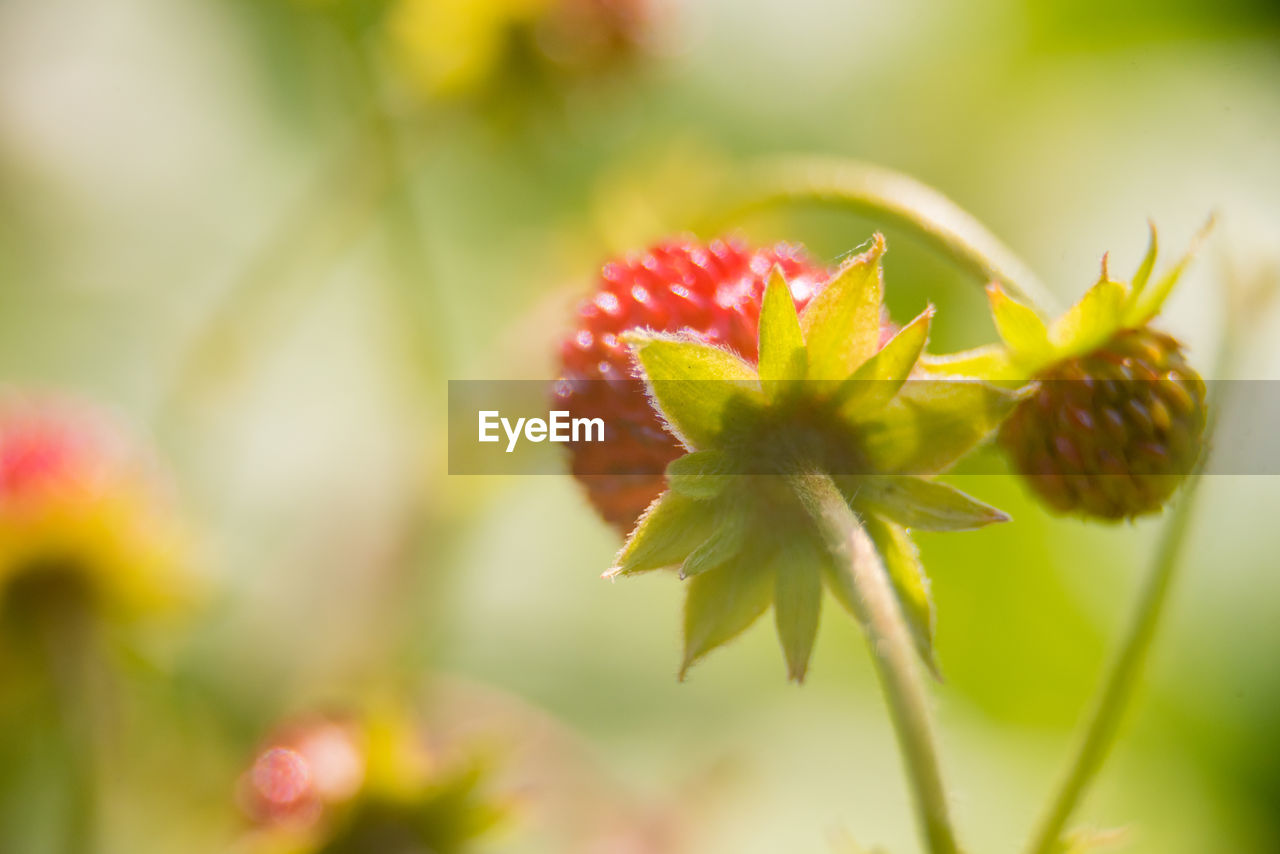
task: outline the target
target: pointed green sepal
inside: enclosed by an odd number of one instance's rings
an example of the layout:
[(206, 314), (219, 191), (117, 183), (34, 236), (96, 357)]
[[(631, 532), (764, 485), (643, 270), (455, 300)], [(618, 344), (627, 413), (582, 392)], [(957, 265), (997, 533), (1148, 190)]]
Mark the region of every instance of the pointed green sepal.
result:
[(726, 428), (726, 423), (735, 411), (735, 406), (759, 406), (763, 403), (757, 375), (753, 367), (729, 351), (680, 337), (643, 332), (629, 332), (620, 337), (632, 347), (645, 374), (647, 384), (659, 411), (676, 437), (691, 450), (711, 447)]
[(999, 284), (989, 284), (986, 290), (994, 323), (1001, 339), (1019, 358), (1029, 361), (1038, 361), (1052, 356), (1048, 327), (1034, 309), (1016, 300), (1007, 294)]
[(1012, 409), (1025, 395), (1025, 391), (1011, 390), (978, 380), (963, 378), (909, 380), (883, 410), (861, 425), (863, 450), (877, 472), (888, 474), (933, 474), (944, 470), (994, 432)]
[(715, 528), (715, 508), (713, 504), (696, 500), (668, 489), (643, 514), (616, 558), (613, 567), (604, 574), (606, 578), (680, 565), (692, 551), (712, 535)]
[(769, 567), (761, 562), (744, 558), (716, 571), (698, 575), (689, 581), (684, 614), (684, 652), (680, 675), (683, 680), (689, 668), (713, 649), (730, 641), (751, 625), (767, 608), (774, 594), (774, 579)]
[(667, 466), (666, 473), (667, 482), (670, 489), (686, 497), (701, 501), (715, 499), (725, 488), (729, 479), (729, 467), (727, 454), (717, 450), (704, 450), (689, 453), (674, 460)]
[(908, 377), (922, 353), (927, 342), (934, 309), (930, 306), (903, 328), (873, 356), (859, 367), (835, 394), (842, 417), (850, 423), (857, 423), (885, 406), (896, 394)]
[(1154, 222), (1148, 220), (1149, 234), (1149, 241), (1146, 253), (1130, 283), (1129, 305), (1132, 305), (1141, 299), (1153, 271), (1158, 251), (1158, 235)]
[(808, 378), (816, 380), (843, 380), (878, 350), (882, 299), (881, 258), (885, 250), (884, 238), (877, 233), (870, 249), (847, 262), (824, 288), (809, 302), (800, 318), (801, 325), (808, 350)]
[(749, 513), (737, 509), (736, 502), (727, 502), (721, 499), (717, 507), (716, 525), (710, 536), (691, 552), (682, 563), (679, 574), (681, 579), (691, 578), (724, 566), (745, 551)]
[(1170, 269), (1147, 291), (1132, 296), (1124, 310), (1123, 322), (1126, 326), (1133, 327), (1140, 326), (1150, 321), (1162, 308), (1164, 303), (1214, 227), (1215, 219), (1211, 217), (1193, 238), (1190, 246), (1174, 266)]
[(1055, 321), (1050, 330), (1050, 339), (1060, 355), (1075, 355), (1087, 352), (1106, 342), (1122, 325), (1127, 289), (1124, 284), (1107, 278), (1104, 260), (1103, 273), (1098, 282), (1089, 289), (1082, 298), (1063, 315)]
[(917, 369), (925, 375), (945, 377), (959, 377), (992, 381), (1022, 380), (1026, 377), (1025, 371), (1015, 369), (1009, 351), (1001, 345), (991, 344), (965, 351), (945, 355), (923, 354), (917, 364)]
[(939, 481), (913, 476), (869, 476), (869, 477), (837, 479), (846, 495), (855, 494), (858, 504), (906, 528), (933, 531), (953, 531), (974, 530), (991, 524), (1009, 521), (1010, 517), (1005, 513)]
[(807, 365), (807, 353), (794, 300), (780, 267), (774, 266), (765, 291), (759, 322), (758, 342), (759, 356), (758, 366), (760, 378), (770, 396), (774, 398), (780, 396), (790, 382), (804, 379)]
[(939, 674), (934, 647), (935, 613), (928, 580), (915, 545), (905, 529), (869, 513), (864, 519), (864, 526), (882, 560), (918, 653), (935, 676)]
[(790, 537), (777, 551), (773, 559), (776, 589), (774, 606), (777, 631), (787, 664), (788, 679), (803, 683), (816, 637), (820, 618), (822, 587), (822, 566), (829, 558), (810, 537), (799, 535)]

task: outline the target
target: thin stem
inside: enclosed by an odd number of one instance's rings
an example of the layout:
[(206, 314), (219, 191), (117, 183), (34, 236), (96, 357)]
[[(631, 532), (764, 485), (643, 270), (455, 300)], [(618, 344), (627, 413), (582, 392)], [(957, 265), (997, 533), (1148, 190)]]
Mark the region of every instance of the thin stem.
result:
[[(1068, 768), (1034, 832), (1026, 850), (1031, 854), (1053, 854), (1067, 823), (1107, 757), (1147, 659), (1178, 569), (1207, 465), (1216, 424), (1227, 401), (1230, 382), (1217, 384), (1218, 393), (1209, 401), (1209, 417), (1204, 434), (1205, 451), (1163, 529), (1152, 566), (1123, 641), (1107, 671), (1086, 722)], [(1257, 314), (1250, 314), (1239, 297), (1238, 286), (1228, 280), (1227, 328), (1215, 360), (1217, 376), (1231, 377), (1239, 347), (1256, 324)]]
[(772, 207), (807, 203), (838, 207), (911, 231), (981, 283), (999, 282), (1018, 297), (1043, 312), (1053, 311), (1057, 300), (1020, 259), (973, 216), (933, 188), (894, 170), (852, 160), (810, 157), (787, 157), (764, 161), (747, 173), (739, 201), (703, 224), (707, 230), (717, 230), (747, 214)]
[(866, 633), (901, 751), (927, 850), (933, 854), (956, 854), (959, 850), (951, 824), (924, 688), (911, 639), (881, 562), (869, 538), (833, 482), (826, 475), (812, 474), (791, 477), (796, 491), (817, 524), (826, 545), (852, 584), (857, 616)]
[(1201, 475), (1194, 474), (1163, 530), (1154, 561), (1120, 649), (1110, 664), (1101, 689), (1090, 712), (1069, 767), (1039, 824), (1027, 849), (1030, 854), (1053, 854), (1068, 821), (1107, 757), (1147, 659), (1174, 580), (1196, 502)]

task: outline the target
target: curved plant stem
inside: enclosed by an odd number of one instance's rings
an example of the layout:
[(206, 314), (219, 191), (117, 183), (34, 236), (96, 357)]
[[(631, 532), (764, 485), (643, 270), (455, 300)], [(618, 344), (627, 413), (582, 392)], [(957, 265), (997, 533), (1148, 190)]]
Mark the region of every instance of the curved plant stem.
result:
[(1018, 297), (1043, 312), (1053, 311), (1056, 300), (1024, 263), (976, 219), (938, 191), (900, 172), (857, 161), (833, 158), (787, 157), (763, 161), (747, 172), (739, 201), (703, 225), (714, 231), (750, 212), (777, 206), (809, 203), (841, 208), (912, 231), (963, 270), (985, 284), (997, 280)]
[(793, 486), (816, 523), (829, 551), (852, 585), (857, 616), (867, 636), (878, 676), (903, 756), (923, 836), (930, 854), (956, 854), (959, 850), (951, 824), (928, 708), (928, 703), (910, 636), (889, 584), (888, 578), (869, 538), (829, 477), (818, 474), (792, 476)]

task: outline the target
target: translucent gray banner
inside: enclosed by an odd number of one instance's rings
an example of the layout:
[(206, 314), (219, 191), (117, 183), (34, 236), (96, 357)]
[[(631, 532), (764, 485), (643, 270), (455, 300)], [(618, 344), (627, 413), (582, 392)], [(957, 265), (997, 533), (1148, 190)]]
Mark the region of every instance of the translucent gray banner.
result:
[[(557, 381), (450, 381), (448, 389), (448, 468), (451, 475), (538, 475), (574, 473), (581, 475), (661, 475), (677, 441), (656, 422), (645, 385), (639, 381)], [(1149, 399), (1158, 381), (1117, 391), (1098, 384), (1054, 380), (1042, 400), (1065, 403), (1045, 416), (1044, 442), (1055, 442), (1064, 436), (1080, 448), (1081, 474), (1118, 475), (1146, 466), (1140, 458), (1115, 457), (1123, 448), (1154, 450), (1179, 438), (1168, 431), (1181, 429), (1176, 413), (1171, 426), (1160, 414), (1125, 405)], [(1208, 475), (1280, 475), (1280, 446), (1275, 439), (1280, 426), (1280, 380), (1207, 381), (1209, 408), (1223, 408), (1202, 471)], [(735, 386), (737, 395), (724, 412), (723, 429), (731, 433), (742, 424), (753, 423), (754, 394)], [(959, 391), (968, 380), (912, 379), (899, 398)], [(964, 474), (1009, 474), (1010, 467), (1001, 454), (977, 454), (965, 460)], [(801, 396), (810, 400), (851, 395), (846, 383), (806, 383)], [(723, 398), (725, 390), (710, 383), (684, 382), (683, 393)], [(856, 452), (842, 458), (840, 474), (884, 474), (860, 464)], [(774, 460), (765, 467), (744, 462), (740, 474), (779, 474)], [(819, 430), (830, 415), (810, 406), (804, 414)], [(1187, 474), (1200, 463), (1193, 458), (1162, 473)], [(852, 433), (840, 438), (855, 447), (859, 437)]]

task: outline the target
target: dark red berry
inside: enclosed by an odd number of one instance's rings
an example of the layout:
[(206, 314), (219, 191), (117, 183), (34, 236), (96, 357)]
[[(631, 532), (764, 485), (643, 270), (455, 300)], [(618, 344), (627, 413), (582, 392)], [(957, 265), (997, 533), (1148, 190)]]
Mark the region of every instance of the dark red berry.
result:
[(1205, 424), (1205, 384), (1199, 375), (1189, 366), (1176, 339), (1146, 327), (1119, 332), (1108, 343), (1087, 355), (1062, 361), (1038, 374), (1035, 393), (1017, 407), (1001, 429), (1000, 440), (1010, 454), (1016, 468), (1056, 511), (1114, 520), (1158, 512), (1198, 461)]

